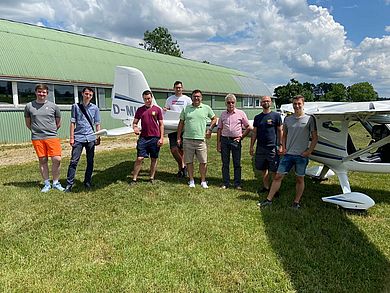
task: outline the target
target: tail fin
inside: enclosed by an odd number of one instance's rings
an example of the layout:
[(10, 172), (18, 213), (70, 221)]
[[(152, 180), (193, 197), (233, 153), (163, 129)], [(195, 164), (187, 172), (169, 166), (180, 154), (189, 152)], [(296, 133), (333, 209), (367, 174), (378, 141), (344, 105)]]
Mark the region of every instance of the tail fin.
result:
[[(140, 70), (131, 67), (117, 66), (115, 69), (115, 74), (114, 85), (112, 93), (112, 100), (111, 117), (122, 120), (126, 126), (119, 128), (107, 130), (108, 129), (103, 129), (95, 133), (96, 135), (115, 136), (132, 133), (133, 131), (131, 126), (137, 109), (144, 104), (142, 93), (146, 90), (150, 90), (149, 86), (143, 74)], [(157, 104), (154, 98), (153, 99), (153, 104)]]
[(115, 77), (113, 90), (112, 95), (112, 101), (111, 116), (115, 119), (119, 119), (123, 120), (126, 125), (130, 125), (134, 117), (137, 108), (144, 104), (142, 97), (142, 92), (146, 90), (150, 90), (149, 86), (143, 74), (140, 70), (131, 67), (117, 66), (115, 69)]

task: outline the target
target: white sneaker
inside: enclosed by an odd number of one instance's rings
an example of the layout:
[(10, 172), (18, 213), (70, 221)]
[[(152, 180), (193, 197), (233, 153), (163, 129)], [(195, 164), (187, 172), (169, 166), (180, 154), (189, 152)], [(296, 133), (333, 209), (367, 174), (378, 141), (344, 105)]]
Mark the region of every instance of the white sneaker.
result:
[(195, 188), (195, 182), (193, 181), (189, 181), (188, 183), (190, 188)]
[(49, 184), (45, 184), (43, 188), (42, 187), (41, 192), (45, 193), (49, 191), (51, 189), (51, 185)]
[(64, 191), (66, 189), (62, 187), (60, 183), (61, 182), (58, 182), (52, 185), (53, 189), (56, 189), (60, 191)]
[(209, 188), (206, 181), (202, 182), (201, 183), (201, 187), (205, 189)]

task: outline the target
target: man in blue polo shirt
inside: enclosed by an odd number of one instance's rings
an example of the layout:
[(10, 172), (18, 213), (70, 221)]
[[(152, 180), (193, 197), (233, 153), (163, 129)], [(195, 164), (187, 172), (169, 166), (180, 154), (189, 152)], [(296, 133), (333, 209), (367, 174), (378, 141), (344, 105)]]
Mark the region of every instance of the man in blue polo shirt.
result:
[(84, 147), (86, 150), (87, 166), (85, 171), (84, 184), (85, 188), (90, 188), (93, 170), (96, 139), (94, 132), (93, 125), (96, 125), (96, 131), (100, 131), (100, 113), (98, 107), (91, 102), (93, 95), (93, 91), (91, 87), (86, 87), (82, 90), (83, 102), (78, 104), (77, 103), (73, 104), (71, 110), (70, 135), (70, 144), (72, 147), (72, 153), (67, 175), (67, 184), (64, 192), (71, 192), (74, 182), (77, 166), (81, 156)]

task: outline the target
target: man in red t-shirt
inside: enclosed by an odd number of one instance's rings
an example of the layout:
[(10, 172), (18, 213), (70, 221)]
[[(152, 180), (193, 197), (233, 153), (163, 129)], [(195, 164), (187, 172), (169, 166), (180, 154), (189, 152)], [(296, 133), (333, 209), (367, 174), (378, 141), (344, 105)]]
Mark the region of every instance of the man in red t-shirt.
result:
[[(158, 157), (160, 148), (163, 143), (164, 130), (162, 110), (158, 106), (152, 105), (153, 97), (151, 90), (145, 90), (142, 94), (144, 105), (138, 108), (134, 116), (133, 125), (134, 133), (139, 136), (137, 143), (137, 158), (134, 166), (132, 184), (136, 183), (138, 174), (141, 168), (143, 159), (149, 157), (151, 158), (150, 171), (150, 182), (153, 183), (156, 170)], [(141, 119), (141, 132), (138, 127), (138, 123)]]

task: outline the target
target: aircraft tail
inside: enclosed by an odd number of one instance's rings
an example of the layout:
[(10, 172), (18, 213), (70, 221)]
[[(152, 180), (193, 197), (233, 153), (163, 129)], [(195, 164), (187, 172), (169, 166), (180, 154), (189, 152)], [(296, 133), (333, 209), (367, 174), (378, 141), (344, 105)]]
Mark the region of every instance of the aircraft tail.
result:
[(142, 92), (146, 90), (150, 90), (149, 86), (143, 74), (140, 70), (131, 67), (117, 66), (115, 69), (115, 76), (114, 85), (112, 93), (112, 101), (111, 116), (115, 119), (128, 120), (132, 120), (138, 107), (143, 106)]
[[(115, 119), (120, 119), (127, 126), (109, 130), (103, 129), (95, 134), (97, 135), (116, 136), (134, 132), (131, 126), (137, 109), (144, 104), (142, 97), (143, 90), (151, 90), (142, 72), (134, 67), (117, 66), (115, 69), (115, 74), (114, 85), (112, 93), (112, 98), (111, 117)], [(156, 104), (155, 98), (152, 104)]]

